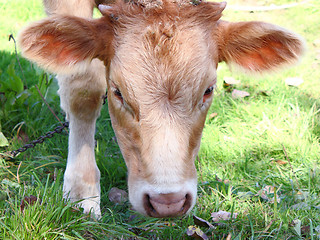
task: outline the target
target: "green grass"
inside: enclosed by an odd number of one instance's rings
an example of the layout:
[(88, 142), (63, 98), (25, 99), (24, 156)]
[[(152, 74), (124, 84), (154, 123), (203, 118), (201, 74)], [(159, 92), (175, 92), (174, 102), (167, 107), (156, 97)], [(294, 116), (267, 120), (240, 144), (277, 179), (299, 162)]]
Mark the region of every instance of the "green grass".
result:
[(0, 0), (0, 13), (1, 11), (0, 20), (1, 23), (0, 28), (0, 49), (12, 52), (14, 51), (14, 47), (12, 43), (13, 42), (9, 42), (9, 35), (13, 34), (15, 37), (17, 33), (24, 25), (25, 27), (26, 22), (33, 20), (38, 20), (45, 16), (42, 6), (41, 1), (37, 0), (16, 0), (14, 1)]
[[(237, 72), (232, 72), (223, 64), (219, 67), (218, 76), (220, 81), (209, 114), (214, 112), (218, 115), (212, 119), (207, 119), (203, 135), (202, 143), (197, 162), (199, 184), (198, 193), (198, 202), (192, 213), (211, 222), (211, 213), (221, 210), (238, 213), (238, 218), (224, 222), (214, 229), (200, 228), (213, 239), (226, 239), (229, 233), (232, 239), (320, 239), (320, 147), (319, 143), (320, 129), (319, 100), (320, 86), (320, 44), (314, 41), (319, 39), (320, 19), (320, 1), (312, 0), (298, 7), (282, 10), (252, 13), (226, 10), (223, 18), (231, 20), (264, 20), (289, 28), (303, 36), (306, 40), (308, 51), (298, 66), (269, 76), (259, 77), (249, 77)], [(126, 188), (126, 168), (118, 147), (112, 140), (114, 136), (106, 106), (104, 106), (97, 124), (96, 138), (97, 142), (96, 153), (97, 162), (101, 172), (102, 211), (103, 215), (101, 221), (95, 221), (75, 209), (73, 204), (62, 201), (62, 178), (67, 156), (67, 133), (57, 136), (11, 160), (0, 156), (0, 239), (132, 239), (136, 238), (155, 239), (187, 239), (186, 228), (194, 223), (192, 215), (174, 219), (155, 219), (142, 217), (131, 211), (129, 203), (117, 205), (108, 200), (108, 191), (113, 187)], [(57, 116), (63, 121), (64, 116), (59, 107), (59, 100), (56, 94), (57, 84), (52, 78), (36, 67), (20, 58), (23, 74), (16, 59), (13, 42), (7, 42), (7, 35), (14, 34), (28, 21), (43, 17), (40, 1), (32, 0), (0, 1), (1, 22), (7, 22), (0, 25), (0, 51), (1, 86), (6, 82), (13, 97), (9, 98), (9, 92), (0, 95), (2, 107), (0, 129), (9, 140), (10, 146), (0, 148), (1, 153), (20, 147), (26, 140), (33, 140), (59, 124), (39, 95), (34, 86), (36, 84)], [(250, 92), (249, 97), (239, 100), (232, 99), (231, 94), (223, 88), (222, 79), (227, 76), (232, 76), (242, 81), (236, 88)], [(304, 83), (298, 87), (288, 87), (284, 81), (286, 77), (303, 77)], [(261, 198), (261, 189), (267, 186), (273, 186), (276, 190), (278, 201), (271, 202), (273, 193)], [(32, 195), (36, 196), (37, 202), (21, 211), (20, 206), (22, 199)], [(255, 4), (285, 4), (297, 1), (259, 1)], [(21, 89), (13, 83), (21, 81), (28, 89)], [(244, 1), (229, 1), (229, 5), (242, 3)], [(293, 220), (301, 220), (301, 225), (295, 224)], [(247, 5), (253, 5), (256, 1), (248, 1)]]

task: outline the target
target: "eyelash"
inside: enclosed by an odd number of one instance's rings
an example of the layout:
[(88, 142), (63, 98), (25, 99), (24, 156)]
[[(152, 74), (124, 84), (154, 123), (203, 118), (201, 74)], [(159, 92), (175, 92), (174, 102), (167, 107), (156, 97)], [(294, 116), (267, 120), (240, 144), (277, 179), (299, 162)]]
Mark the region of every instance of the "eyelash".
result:
[(207, 88), (203, 96), (203, 102), (204, 104), (206, 100), (212, 95), (214, 88), (214, 87), (212, 84), (211, 86)]
[(213, 85), (208, 88), (207, 89), (204, 94), (204, 96), (206, 96), (212, 94), (214, 87)]
[(123, 102), (123, 98), (121, 92), (118, 88), (115, 88), (115, 90), (113, 92), (116, 97), (121, 101), (122, 104)]

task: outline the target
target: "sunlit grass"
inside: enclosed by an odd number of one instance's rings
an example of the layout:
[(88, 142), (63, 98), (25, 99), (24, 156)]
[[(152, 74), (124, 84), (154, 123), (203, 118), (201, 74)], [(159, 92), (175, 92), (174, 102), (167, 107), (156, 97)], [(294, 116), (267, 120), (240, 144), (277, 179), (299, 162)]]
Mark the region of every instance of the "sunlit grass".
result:
[(0, 23), (1, 21), (0, 30), (0, 50), (5, 50), (9, 52), (14, 52), (14, 46), (13, 41), (9, 41), (9, 35), (11, 34), (15, 37), (20, 29), (25, 26), (26, 22), (33, 20), (39, 20), (45, 15), (42, 6), (42, 2), (39, 0), (15, 0), (17, 1), (0, 0)]

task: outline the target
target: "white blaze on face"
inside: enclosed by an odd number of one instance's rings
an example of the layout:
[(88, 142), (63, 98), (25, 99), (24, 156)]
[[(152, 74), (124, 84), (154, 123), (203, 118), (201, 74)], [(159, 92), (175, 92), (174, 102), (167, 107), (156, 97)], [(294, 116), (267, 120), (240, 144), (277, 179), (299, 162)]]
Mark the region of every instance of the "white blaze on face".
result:
[(154, 133), (150, 132), (149, 134), (153, 135), (151, 139), (149, 152), (145, 155), (147, 163), (147, 171), (151, 173), (150, 179), (152, 184), (154, 184), (158, 191), (162, 193), (167, 193), (171, 191), (174, 191), (175, 185), (182, 183), (186, 176), (183, 175), (185, 167), (185, 156), (187, 152), (186, 146), (187, 148), (188, 142), (183, 135), (177, 128), (173, 128), (171, 124), (163, 123), (161, 127)]
[[(188, 145), (189, 141), (188, 136), (188, 131), (179, 124), (175, 124), (174, 121), (166, 119), (158, 119), (158, 123), (157, 126), (153, 126), (153, 130), (149, 131), (147, 126), (145, 133), (142, 129), (143, 134), (142, 136), (143, 142), (142, 159), (144, 167), (142, 170), (146, 173), (146, 178), (142, 178), (135, 176), (129, 176), (129, 193), (130, 201), (135, 209), (141, 213), (145, 213), (145, 210), (143, 206), (143, 199), (146, 194), (150, 196), (159, 194), (180, 193), (183, 195), (188, 195), (192, 198), (190, 211), (195, 204), (197, 189), (197, 179), (194, 167), (193, 159), (187, 159), (193, 156), (187, 156), (188, 150)], [(193, 173), (189, 177), (187, 173)]]

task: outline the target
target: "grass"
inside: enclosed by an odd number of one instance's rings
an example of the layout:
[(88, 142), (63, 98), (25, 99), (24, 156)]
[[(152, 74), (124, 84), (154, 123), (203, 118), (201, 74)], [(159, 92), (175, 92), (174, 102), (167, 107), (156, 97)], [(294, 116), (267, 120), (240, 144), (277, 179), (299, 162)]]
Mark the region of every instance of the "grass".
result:
[(12, 42), (9, 42), (9, 35), (13, 34), (15, 37), (17, 33), (28, 21), (41, 19), (45, 15), (43, 10), (41, 1), (37, 0), (16, 0), (14, 1), (0, 0), (0, 13), (1, 11), (0, 19), (1, 23), (0, 42), (1, 50), (5, 50), (11, 52), (15, 51)]
[[(320, 183), (319, 154), (320, 118), (319, 114), (320, 68), (318, 33), (320, 26), (320, 3), (316, 0), (311, 0), (297, 7), (283, 10), (250, 13), (226, 9), (224, 18), (230, 20), (263, 20), (284, 26), (297, 32), (306, 39), (308, 51), (298, 66), (273, 75), (256, 78), (230, 71), (223, 63), (219, 68), (218, 75), (220, 79), (210, 113), (217, 113), (216, 117), (207, 119), (203, 135), (202, 143), (197, 163), (199, 183), (198, 194), (198, 203), (191, 213), (211, 222), (211, 213), (221, 210), (237, 213), (237, 218), (223, 222), (214, 229), (200, 228), (213, 239), (227, 239), (228, 234), (233, 239), (320, 239)], [(126, 168), (118, 147), (112, 140), (113, 134), (107, 109), (105, 106), (98, 121), (96, 138), (97, 142), (96, 153), (97, 163), (101, 171), (102, 218), (99, 222), (89, 218), (74, 208), (74, 204), (62, 201), (62, 178), (67, 156), (67, 137), (66, 133), (47, 140), (41, 145), (20, 155), (15, 159), (0, 158), (0, 239), (134, 239), (187, 239), (186, 229), (195, 223), (191, 215), (176, 219), (158, 219), (146, 218), (135, 214), (128, 203), (117, 205), (109, 201), (108, 192), (113, 187), (126, 188)], [(23, 74), (16, 59), (13, 42), (7, 42), (7, 36), (11, 33), (15, 34), (28, 21), (43, 17), (40, 1), (32, 0), (1, 1), (0, 10), (1, 21), (7, 23), (0, 26), (0, 48), (1, 84), (21, 81), (28, 88), (17, 94), (19, 86), (13, 86), (4, 94), (0, 94), (2, 107), (1, 118), (1, 130), (10, 142), (9, 146), (0, 148), (1, 153), (17, 148), (25, 142), (36, 138), (59, 124), (43, 102), (34, 86), (36, 84), (58, 117), (63, 120), (63, 114), (59, 107), (59, 99), (54, 93), (57, 88), (56, 82), (41, 70), (20, 58)], [(231, 94), (224, 89), (222, 78), (232, 76), (241, 81), (235, 88), (249, 92), (250, 96), (244, 99), (232, 99)], [(298, 87), (289, 87), (283, 81), (288, 77), (301, 77), (305, 82)], [(247, 5), (258, 4), (288, 4), (296, 1), (248, 1)], [(35, 196), (37, 201), (21, 210), (21, 202), (31, 195)], [(276, 194), (261, 191), (271, 185)], [(244, 2), (233, 0), (228, 4), (240, 4)], [(16, 96), (21, 97), (24, 93), (28, 97), (20, 99)], [(7, 97), (11, 91), (14, 97)], [(271, 201), (275, 196), (279, 201)], [(16, 100), (8, 103), (8, 99)]]

